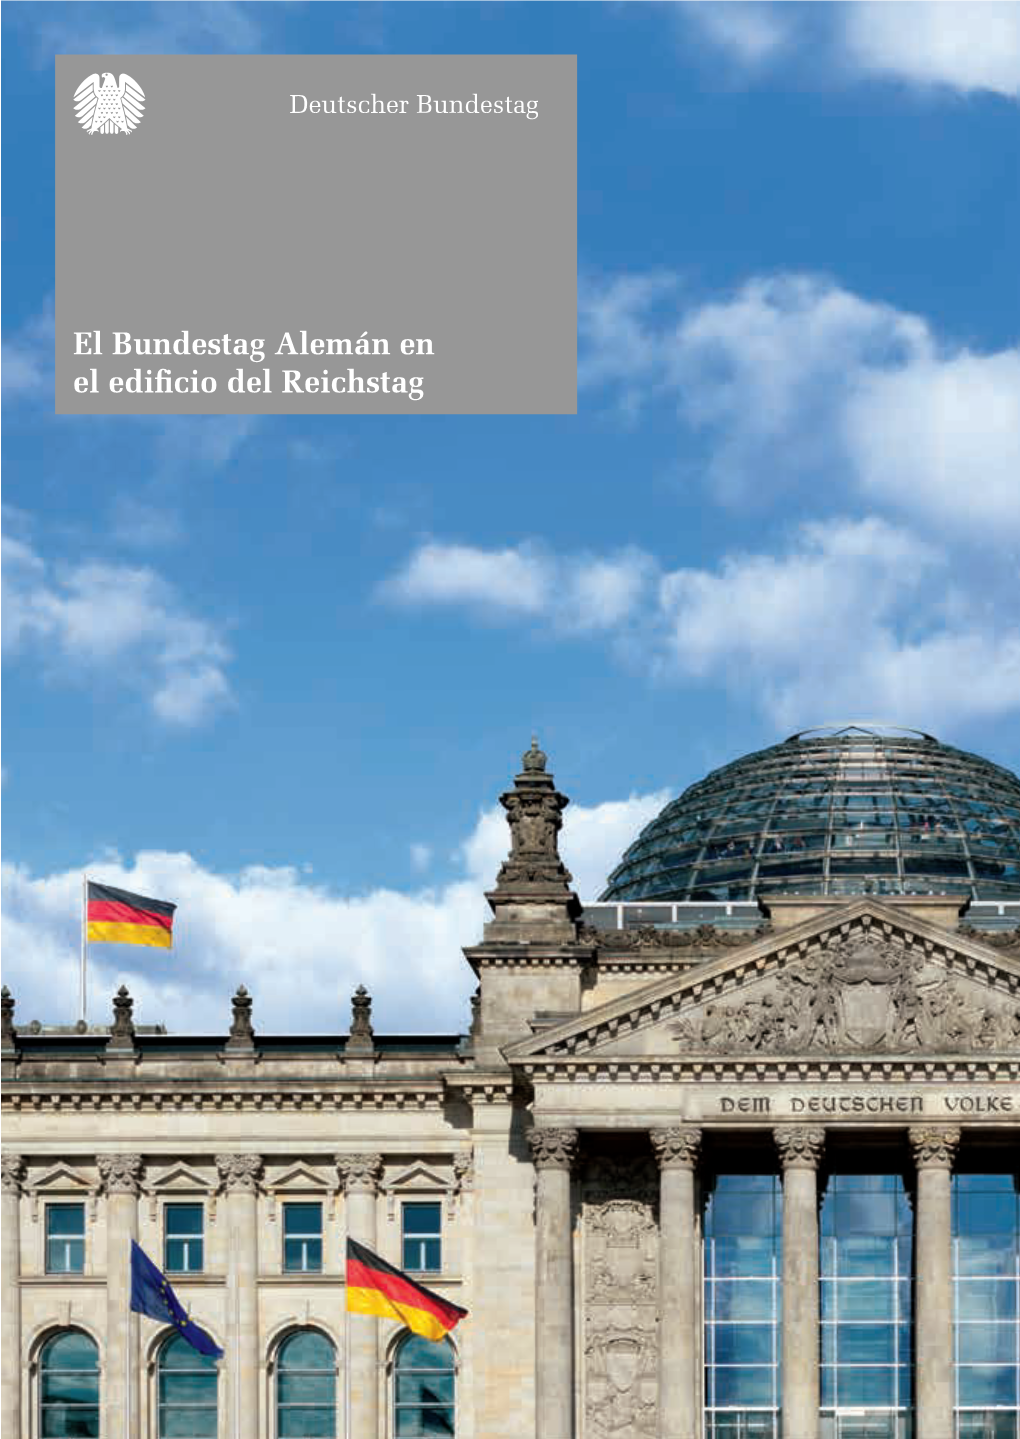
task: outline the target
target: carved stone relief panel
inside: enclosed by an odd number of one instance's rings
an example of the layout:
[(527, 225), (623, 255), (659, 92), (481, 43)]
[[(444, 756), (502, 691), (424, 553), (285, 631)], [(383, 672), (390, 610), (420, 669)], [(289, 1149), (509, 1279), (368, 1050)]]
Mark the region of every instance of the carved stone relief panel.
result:
[(655, 1439), (658, 1422), (658, 1176), (651, 1159), (641, 1155), (632, 1163), (594, 1157), (587, 1162), (582, 1177), (582, 1331), (583, 1439)]

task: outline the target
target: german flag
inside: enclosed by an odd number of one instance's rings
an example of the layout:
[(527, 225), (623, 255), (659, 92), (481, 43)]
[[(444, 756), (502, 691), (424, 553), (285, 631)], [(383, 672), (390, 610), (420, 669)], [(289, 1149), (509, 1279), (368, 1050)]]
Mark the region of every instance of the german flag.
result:
[(418, 1283), (354, 1240), (348, 1239), (346, 1269), (346, 1309), (353, 1313), (395, 1320), (404, 1324), (414, 1333), (433, 1341), (440, 1341), (469, 1312)]
[(89, 942), (103, 941), (172, 948), (172, 926), (176, 905), (89, 881), (87, 885), (87, 938)]

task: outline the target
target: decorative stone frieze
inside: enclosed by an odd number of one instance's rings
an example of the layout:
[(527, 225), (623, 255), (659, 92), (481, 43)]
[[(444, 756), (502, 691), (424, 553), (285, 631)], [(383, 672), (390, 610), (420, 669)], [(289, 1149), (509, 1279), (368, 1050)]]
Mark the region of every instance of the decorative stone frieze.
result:
[(582, 1277), (583, 1351), (582, 1392), (585, 1439), (617, 1435), (656, 1436), (659, 1347), (657, 1183), (636, 1187), (632, 1169), (607, 1157), (594, 1156), (586, 1163), (582, 1185), (583, 1262)]
[(579, 942), (592, 945), (610, 952), (649, 949), (690, 949), (705, 950), (738, 948), (749, 944), (771, 932), (771, 924), (764, 922), (752, 931), (727, 931), (710, 924), (702, 924), (690, 929), (670, 929), (647, 925), (625, 930), (608, 930), (582, 923), (578, 935)]
[(461, 1151), (454, 1154), (452, 1164), (454, 1179), (454, 1192), (458, 1195), (469, 1191), (473, 1188), (474, 1180), (474, 1154), (472, 1149), (471, 1151)]
[(577, 1129), (538, 1126), (528, 1131), (527, 1138), (531, 1150), (533, 1163), (536, 1169), (551, 1169), (570, 1170), (576, 1160), (579, 1136)]
[(1015, 997), (977, 989), (973, 982), (961, 982), (924, 949), (873, 935), (867, 931), (835, 936), (779, 969), (769, 983), (759, 984), (733, 1002), (712, 1002), (675, 1022), (673, 1033), (685, 1049), (796, 1054), (813, 1051), (905, 1053), (923, 1051), (931, 1053), (1017, 1051), (1020, 1041), (1020, 1006)]
[(652, 1129), (650, 1133), (651, 1142), (658, 1162), (661, 1169), (680, 1167), (693, 1169), (696, 1165), (699, 1157), (702, 1133), (700, 1128), (692, 1126), (677, 1126), (673, 1127)]
[(960, 1128), (952, 1126), (916, 1126), (909, 1129), (909, 1138), (917, 1168), (951, 1169), (961, 1135)]
[(383, 1160), (381, 1155), (376, 1152), (366, 1154), (336, 1154), (335, 1159), (336, 1166), (346, 1194), (358, 1193), (377, 1194), (383, 1169)]
[(790, 1125), (774, 1129), (773, 1135), (780, 1157), (783, 1169), (816, 1169), (823, 1153), (826, 1135), (824, 1128), (811, 1126)]
[(225, 1048), (228, 1053), (253, 1052), (255, 1034), (252, 1021), (252, 999), (244, 985), (240, 985), (232, 999), (232, 1020), (228, 1039)]
[(136, 1153), (99, 1155), (97, 1159), (97, 1167), (102, 1188), (108, 1194), (127, 1194), (137, 1196), (141, 1193), (141, 1181), (143, 1170), (143, 1161), (141, 1155)]
[(243, 1152), (241, 1153), (220, 1153), (215, 1156), (215, 1162), (219, 1177), (220, 1186), (227, 1192), (236, 1191), (251, 1193), (257, 1193), (263, 1169), (263, 1160), (260, 1154)]
[(0, 1192), (21, 1195), (26, 1166), (23, 1157), (18, 1154), (5, 1152), (0, 1159)]

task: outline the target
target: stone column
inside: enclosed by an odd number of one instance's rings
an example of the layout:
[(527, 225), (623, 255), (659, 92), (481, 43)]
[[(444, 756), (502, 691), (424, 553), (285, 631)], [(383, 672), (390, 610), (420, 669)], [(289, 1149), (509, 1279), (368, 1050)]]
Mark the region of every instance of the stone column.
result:
[(138, 1199), (143, 1166), (140, 1154), (99, 1155), (97, 1166), (106, 1199), (106, 1232), (107, 1306), (105, 1363), (102, 1370), (105, 1419), (104, 1433), (119, 1436), (126, 1433), (133, 1438), (140, 1433), (139, 1340), (139, 1315), (129, 1311), (131, 1284), (131, 1241), (138, 1238)]
[(819, 1351), (819, 1242), (817, 1168), (825, 1144), (824, 1128), (791, 1125), (773, 1130), (783, 1169), (782, 1257), (782, 1420), (784, 1432), (802, 1439), (818, 1439), (820, 1392)]
[(659, 1439), (699, 1439), (703, 1406), (703, 1385), (699, 1360), (699, 1290), (701, 1277), (695, 1226), (695, 1171), (700, 1151), (701, 1129), (689, 1125), (651, 1130), (650, 1137), (660, 1168), (660, 1266)]
[[(349, 1351), (344, 1357), (350, 1389), (350, 1409), (351, 1431), (347, 1439), (379, 1439), (379, 1353), (378, 1344), (379, 1322), (370, 1317), (351, 1315), (346, 1317)], [(378, 1253), (377, 1230), (377, 1197), (383, 1162), (380, 1154), (337, 1154), (336, 1159), (337, 1170), (345, 1188), (346, 1235)]]
[(0, 1332), (2, 1336), (2, 1376), (0, 1380), (0, 1431), (17, 1439), (20, 1434), (21, 1385), (22, 1379), (20, 1304), (19, 1280), (20, 1272), (20, 1200), (25, 1167), (22, 1156), (4, 1152), (0, 1172), (0, 1264), (2, 1271), (0, 1294)]
[(225, 1335), (227, 1433), (237, 1439), (259, 1435), (259, 1403), (261, 1350), (258, 1315), (258, 1233), (257, 1210), (258, 1186), (263, 1167), (262, 1156), (253, 1153), (221, 1154), (214, 1156), (221, 1186), (225, 1192), (225, 1219), (227, 1227), (227, 1257)]
[(953, 1439), (954, 1374), (951, 1209), (951, 1174), (954, 1155), (960, 1139), (960, 1128), (945, 1126), (917, 1126), (908, 1131), (916, 1166), (914, 1319), (915, 1335), (915, 1439)]
[(578, 1146), (578, 1130), (569, 1128), (534, 1127), (527, 1133), (536, 1175), (536, 1439), (570, 1439), (574, 1432), (575, 1405), (574, 1382), (574, 1317), (571, 1191), (571, 1172)]

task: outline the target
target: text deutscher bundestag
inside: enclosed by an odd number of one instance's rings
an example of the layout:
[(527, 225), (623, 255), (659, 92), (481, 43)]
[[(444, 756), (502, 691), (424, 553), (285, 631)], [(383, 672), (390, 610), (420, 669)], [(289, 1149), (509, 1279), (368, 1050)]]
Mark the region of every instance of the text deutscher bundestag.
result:
[[(406, 376), (375, 367), (356, 366), (316, 368), (269, 367), (268, 357), (384, 357), (394, 353), (406, 357), (429, 359), (434, 353), (431, 338), (405, 337), (392, 341), (363, 332), (354, 337), (317, 337), (304, 330), (283, 333), (270, 348), (265, 338), (230, 335), (203, 337), (184, 329), (174, 338), (138, 336), (126, 331), (74, 331), (74, 356), (91, 358), (108, 356), (149, 358), (236, 357), (244, 361), (227, 381), (226, 390), (235, 394), (356, 395), (386, 394), (406, 396), (409, 402), (419, 402), (424, 394), (425, 375)], [(87, 367), (73, 379), (76, 394), (98, 394), (102, 384), (113, 394), (160, 395), (213, 394), (219, 386), (216, 378), (193, 367), (139, 365), (127, 373), (100, 378), (98, 366)]]

